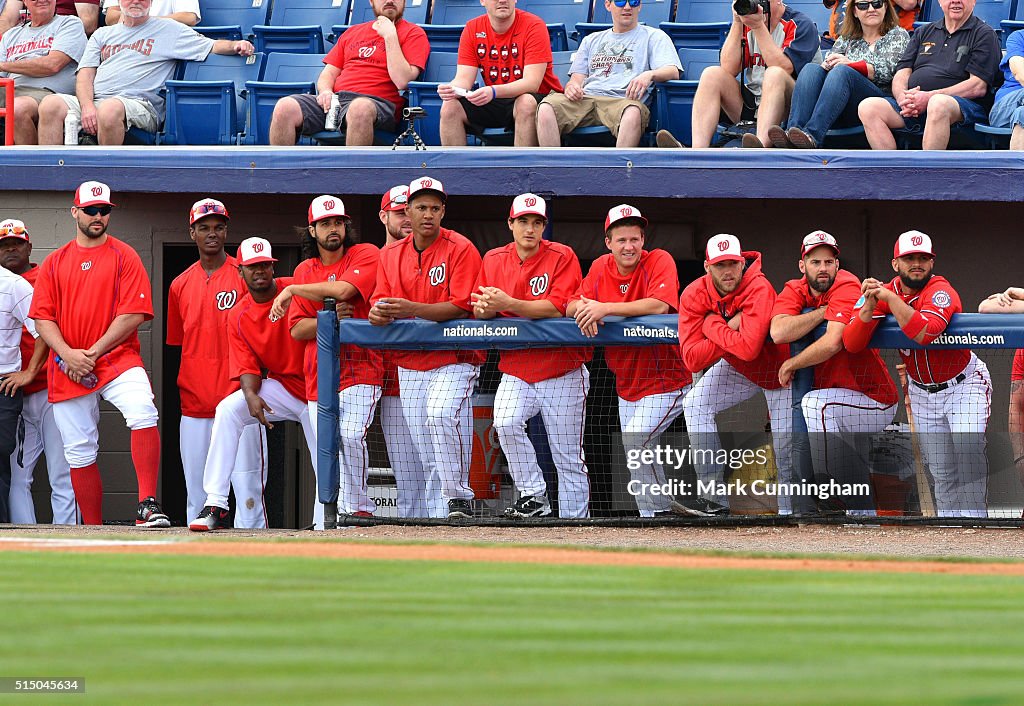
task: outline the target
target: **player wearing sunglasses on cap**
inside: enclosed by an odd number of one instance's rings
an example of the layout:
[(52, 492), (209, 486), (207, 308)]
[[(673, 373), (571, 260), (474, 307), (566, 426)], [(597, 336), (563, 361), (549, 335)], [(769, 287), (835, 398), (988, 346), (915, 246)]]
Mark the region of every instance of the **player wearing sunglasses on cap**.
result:
[(777, 124), (767, 131), (773, 147), (813, 148), (822, 144), (825, 134), (834, 125), (845, 127), (858, 125), (857, 107), (863, 99), (874, 96), (881, 97), (890, 95), (892, 79), (898, 62), (909, 41), (909, 33), (899, 25), (895, 10), (888, 0), (846, 0), (847, 12), (837, 41), (821, 65), (809, 64), (801, 71), (794, 90), (787, 131)]

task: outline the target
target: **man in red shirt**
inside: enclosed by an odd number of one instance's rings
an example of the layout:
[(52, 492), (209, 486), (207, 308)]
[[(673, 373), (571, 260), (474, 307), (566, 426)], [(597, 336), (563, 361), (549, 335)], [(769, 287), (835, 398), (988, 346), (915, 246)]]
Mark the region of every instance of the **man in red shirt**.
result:
[[(316, 431), (318, 389), (316, 327), (317, 312), (325, 297), (346, 304), (347, 316), (365, 320), (369, 310), (369, 299), (376, 281), (379, 250), (375, 245), (362, 243), (341, 199), (335, 196), (325, 195), (313, 200), (308, 211), (308, 236), (304, 241), (304, 249), (312, 256), (299, 264), (294, 273), (294, 283), (280, 290), (270, 312), (274, 316), (287, 316), (292, 337), (305, 343), (304, 367), (310, 418)], [(339, 505), (341, 512), (359, 517), (371, 517), (376, 505), (367, 493), (369, 458), (366, 437), (381, 393), (382, 377), (382, 356), (380, 352), (350, 345), (340, 347), (341, 369), (340, 392), (340, 479), (318, 476), (321, 486), (319, 497), (329, 521), (338, 517)], [(339, 504), (339, 481), (342, 493)]]
[[(897, 390), (879, 354), (871, 349), (855, 354), (847, 352), (843, 344), (843, 333), (853, 314), (853, 308), (861, 293), (861, 283), (855, 275), (839, 268), (839, 246), (831, 234), (819, 230), (804, 236), (799, 264), (802, 277), (788, 281), (778, 296), (772, 314), (770, 336), (777, 343), (791, 343), (804, 337), (826, 321), (824, 335), (784, 362), (779, 371), (779, 381), (788, 388), (797, 369), (813, 368), (815, 389), (802, 396), (801, 405), (810, 440), (813, 468), (819, 479), (836, 479), (840, 483), (866, 483), (870, 488), (869, 463), (871, 435), (882, 432), (893, 419), (898, 401)], [(814, 484), (815, 479), (779, 476), (779, 515), (798, 513), (814, 513), (816, 506), (807, 494), (781, 492), (792, 483)], [(869, 495), (841, 498), (851, 514), (874, 514), (874, 506)]]
[[(792, 418), (790, 389), (782, 386), (778, 378), (779, 367), (788, 355), (788, 345), (766, 343), (770, 322), (770, 314), (776, 298), (774, 289), (761, 270), (761, 253), (743, 250), (734, 235), (722, 234), (713, 237), (706, 246), (705, 275), (684, 288), (679, 305), (679, 335), (683, 364), (693, 374), (710, 367), (685, 398), (684, 413), (701, 496), (683, 503), (692, 515), (700, 516), (728, 514), (728, 499), (724, 489), (724, 466), (715, 415), (763, 391), (769, 408), (776, 463), (781, 477), (790, 477), (792, 463), (791, 442)], [(730, 456), (730, 467), (736, 466)]]
[(48, 370), (49, 397), (71, 471), (72, 483), (84, 524), (102, 524), (102, 482), (97, 464), (99, 407), (100, 396), (117, 407), (131, 430), (131, 454), (138, 481), (137, 527), (166, 528), (171, 524), (155, 499), (159, 472), (160, 444), (152, 387), (143, 366), (137, 330), (142, 323), (153, 318), (150, 281), (136, 251), (107, 233), (112, 207), (109, 186), (89, 180), (78, 187), (71, 212), (77, 226), (76, 239), (48, 255), (40, 267), (30, 314), (53, 354)]
[(376, 15), (376, 20), (349, 27), (324, 59), (325, 66), (316, 83), (316, 95), (293, 95), (280, 99), (275, 106), (269, 134), (270, 145), (295, 145), (300, 134), (307, 136), (326, 130), (327, 115), (334, 99), (338, 99), (335, 124), (345, 131), (347, 146), (372, 145), (374, 128), (393, 129), (401, 114), (403, 100), (400, 95), (410, 81), (416, 80), (425, 66), (430, 50), (429, 43), (422, 28), (403, 19), (405, 0), (370, 0)]
[[(246, 426), (259, 424), (271, 429), (275, 421), (298, 421), (302, 427), (315, 471), (317, 463), (316, 444), (307, 406), (305, 380), (302, 367), (304, 345), (290, 336), (286, 319), (270, 314), (273, 302), (279, 291), (291, 283), (292, 278), (275, 278), (271, 245), (264, 238), (250, 237), (239, 245), (237, 258), (240, 272), (248, 291), (234, 307), (228, 316), (229, 368), (231, 379), (239, 381), (241, 387), (217, 404), (210, 447), (204, 471), (204, 489), (207, 494), (205, 505), (197, 518), (190, 522), (189, 530), (208, 531), (224, 528), (229, 511), (228, 494), (240, 436)], [(313, 503), (314, 523), (319, 529), (323, 528), (322, 505)]]
[[(589, 478), (582, 447), (586, 397), (589, 389), (589, 372), (583, 363), (591, 359), (591, 348), (569, 347), (501, 351), (499, 369), (503, 373), (494, 400), (494, 425), (520, 498), (504, 512), (509, 519), (551, 516), (546, 484), (526, 428), (527, 420), (540, 413), (558, 477), (558, 505), (560, 518), (581, 518), (589, 516)], [(476, 289), (472, 296), (474, 316), (479, 319), (491, 319), (500, 316), (516, 316), (531, 319), (564, 317), (568, 300), (581, 284), (582, 276), (577, 256), (569, 246), (542, 239), (547, 222), (545, 199), (529, 192), (514, 198), (508, 221), (514, 242), (487, 252), (482, 261)]]
[[(389, 325), (398, 319), (415, 317), (440, 322), (467, 317), (472, 307), (470, 299), (480, 268), (481, 257), (475, 246), (460, 233), (441, 227), (447, 197), (441, 182), (428, 176), (414, 179), (409, 188), (407, 206), (412, 228), (411, 236), (385, 247), (381, 252), (376, 285), (368, 318), (372, 325)], [(473, 493), (468, 481), (473, 439), (472, 392), (485, 356), (482, 352), (469, 350), (428, 351), (396, 351), (392, 355), (398, 367), (403, 414), (413, 434), (417, 452), (430, 478), (440, 478), (449, 519), (471, 518)]]
[[(678, 345), (656, 345), (652, 346), (610, 346), (605, 348), (605, 360), (616, 377), (620, 423), (632, 481), (629, 487), (642, 518), (680, 509), (670, 495), (650, 492), (652, 486), (665, 486), (666, 478), (662, 464), (635, 463), (640, 451), (654, 448), (662, 434), (683, 411), (683, 401), (691, 388), (692, 377), (682, 364)], [(644, 250), (647, 220), (636, 207), (623, 204), (609, 210), (605, 223), (605, 245), (611, 251), (596, 260), (567, 309), (567, 315), (575, 318), (583, 334), (592, 338), (607, 316), (629, 317), (670, 313), (676, 309), (679, 285), (676, 265), (670, 254), (660, 249)]]
[[(460, 38), (457, 72), (451, 82), (438, 86), (438, 94), (443, 99), (440, 120), (442, 146), (465, 146), (467, 130), (479, 136), (486, 127), (514, 129), (514, 146), (537, 146), (536, 114), (538, 103), (549, 93), (562, 91), (562, 84), (554, 74), (549, 34), (543, 19), (531, 13), (516, 9), (514, 0), (481, 0), (487, 13), (468, 22)], [(482, 72), (484, 86), (472, 91), (478, 72)]]
[[(199, 260), (172, 281), (168, 296), (166, 344), (183, 347), (178, 377), (181, 411), (179, 446), (186, 486), (186, 518), (196, 518), (202, 510), (207, 496), (203, 488), (203, 475), (211, 441), (216, 405), (239, 388), (237, 380), (232, 380), (228, 367), (228, 316), (239, 300), (245, 285), (239, 274), (236, 259), (226, 254), (224, 247), (228, 234), (229, 213), (221, 201), (207, 198), (194, 203), (189, 214), (189, 236), (199, 250)], [(238, 452), (230, 478), (237, 502), (234, 523), (235, 528), (265, 528), (267, 523), (263, 497), (266, 479), (266, 439), (259, 424), (246, 426), (239, 441)]]
[(936, 508), (938, 516), (987, 517), (987, 486), (988, 466), (985, 434), (990, 411), (992, 389), (988, 367), (969, 349), (933, 350), (926, 347), (944, 332), (952, 316), (962, 310), (959, 296), (946, 279), (933, 274), (934, 256), (931, 237), (913, 229), (900, 235), (895, 245), (892, 267), (897, 274), (888, 284), (869, 277), (862, 284), (862, 296), (854, 308), (856, 315), (843, 332), (844, 345), (853, 354), (866, 349), (879, 322), (891, 313), (905, 335), (919, 347), (899, 350), (909, 378), (909, 392), (922, 451), (934, 481)]

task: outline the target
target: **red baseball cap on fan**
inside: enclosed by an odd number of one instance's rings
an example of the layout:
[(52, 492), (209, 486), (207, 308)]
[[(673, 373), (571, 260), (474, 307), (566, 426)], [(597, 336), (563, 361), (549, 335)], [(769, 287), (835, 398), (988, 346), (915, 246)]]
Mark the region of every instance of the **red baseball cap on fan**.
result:
[(648, 224), (648, 220), (643, 216), (638, 208), (625, 204), (621, 204), (609, 210), (605, 222), (605, 233), (616, 222), (628, 219), (636, 219), (642, 223), (642, 227), (646, 228)]
[(74, 204), (77, 207), (84, 207), (94, 205), (104, 205), (115, 206), (110, 199), (111, 193), (109, 186), (100, 182), (94, 181), (88, 181), (81, 184), (76, 191), (75, 195)]
[(391, 188), (388, 192), (383, 195), (381, 203), (381, 210), (386, 211), (404, 211), (407, 205), (409, 190), (407, 185), (399, 185)]
[(447, 196), (441, 181), (428, 176), (423, 176), (412, 181), (409, 185), (407, 198), (410, 203), (415, 196), (421, 193), (434, 193), (439, 196), (442, 202), (446, 202)]
[(341, 199), (335, 196), (327, 195), (323, 195), (314, 199), (311, 203), (308, 210), (308, 223), (311, 225), (319, 221), (329, 217), (340, 217), (350, 221), (350, 217), (346, 214), (344, 205)]
[(894, 258), (899, 258), (907, 255), (920, 253), (934, 257), (932, 242), (930, 236), (920, 231), (912, 230), (902, 233), (899, 237), (894, 247)]
[(815, 230), (803, 238), (801, 249), (801, 257), (805, 257), (807, 253), (816, 248), (822, 246), (826, 246), (834, 250), (837, 257), (840, 253), (835, 237), (825, 231), (819, 230)]
[(718, 234), (711, 238), (708, 243), (706, 249), (706, 261), (709, 265), (728, 260), (734, 260), (743, 261), (742, 249), (739, 241), (736, 236), (728, 234)]
[(267, 262), (277, 262), (277, 259), (272, 257), (272, 249), (270, 244), (267, 240), (257, 237), (251, 237), (241, 242), (239, 246), (237, 256), (239, 264), (244, 266)]
[(520, 216), (529, 215), (536, 215), (547, 220), (546, 209), (546, 201), (541, 197), (532, 193), (526, 193), (520, 195), (515, 198), (510, 209), (509, 219), (515, 219)]

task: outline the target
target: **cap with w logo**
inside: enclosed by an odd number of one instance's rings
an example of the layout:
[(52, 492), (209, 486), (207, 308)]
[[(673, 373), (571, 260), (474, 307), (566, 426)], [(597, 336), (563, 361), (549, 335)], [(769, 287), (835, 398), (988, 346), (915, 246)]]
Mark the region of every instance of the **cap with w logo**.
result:
[(424, 176), (413, 180), (410, 184), (407, 198), (410, 202), (418, 195), (424, 193), (433, 193), (437, 195), (441, 198), (442, 202), (446, 201), (447, 196), (442, 183), (438, 180), (428, 176)]
[(515, 198), (510, 209), (509, 219), (514, 219), (526, 215), (537, 215), (547, 220), (546, 209), (546, 203), (542, 197), (532, 193), (526, 193), (520, 195)]
[(350, 217), (346, 214), (344, 205), (341, 199), (335, 196), (327, 195), (323, 195), (316, 198), (312, 201), (308, 210), (308, 223), (311, 225), (320, 220), (330, 217), (340, 217), (350, 221)]
[(272, 249), (270, 244), (267, 240), (257, 237), (252, 237), (245, 240), (239, 245), (237, 258), (240, 265), (251, 265), (266, 262), (278, 262), (272, 255)]
[(81, 184), (76, 191), (74, 203), (75, 207), (82, 207), (94, 205), (115, 205), (110, 201), (111, 194), (109, 186), (100, 182), (94, 181), (88, 181)]
[(917, 253), (926, 254), (934, 257), (932, 241), (928, 235), (916, 230), (913, 230), (902, 233), (899, 237), (894, 248), (894, 258), (899, 258), (908, 255)]
[(648, 220), (643, 216), (637, 207), (626, 204), (621, 204), (609, 210), (605, 222), (605, 232), (615, 223), (627, 219), (635, 219), (641, 222), (642, 227), (646, 228), (648, 224)]
[(706, 253), (706, 261), (709, 265), (728, 260), (743, 260), (742, 248), (737, 237), (730, 234), (718, 234), (711, 238), (707, 244)]

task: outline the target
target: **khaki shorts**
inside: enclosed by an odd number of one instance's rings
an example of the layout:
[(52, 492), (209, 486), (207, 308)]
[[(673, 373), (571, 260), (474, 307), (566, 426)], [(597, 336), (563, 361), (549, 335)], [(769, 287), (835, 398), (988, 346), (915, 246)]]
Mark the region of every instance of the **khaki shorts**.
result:
[(602, 125), (609, 128), (613, 136), (617, 136), (622, 114), (629, 106), (636, 106), (641, 112), (641, 131), (646, 130), (650, 117), (650, 110), (644, 103), (631, 99), (600, 96), (585, 96), (578, 101), (570, 101), (562, 94), (551, 93), (543, 100), (543, 104), (550, 105), (555, 114), (560, 134), (566, 134), (579, 127)]
[[(14, 93), (15, 97), (30, 97), (34, 99), (38, 105), (45, 97), (54, 93), (52, 90), (40, 87), (30, 86), (25, 87), (15, 87)], [(0, 89), (0, 107), (5, 107), (6, 92)]]
[[(112, 97), (124, 104), (127, 128), (135, 127), (145, 132), (156, 132), (159, 128), (159, 121), (154, 107), (148, 101), (120, 96)], [(69, 114), (74, 116), (79, 123), (81, 119), (81, 110), (79, 102), (76, 96), (60, 94), (68, 108)]]

